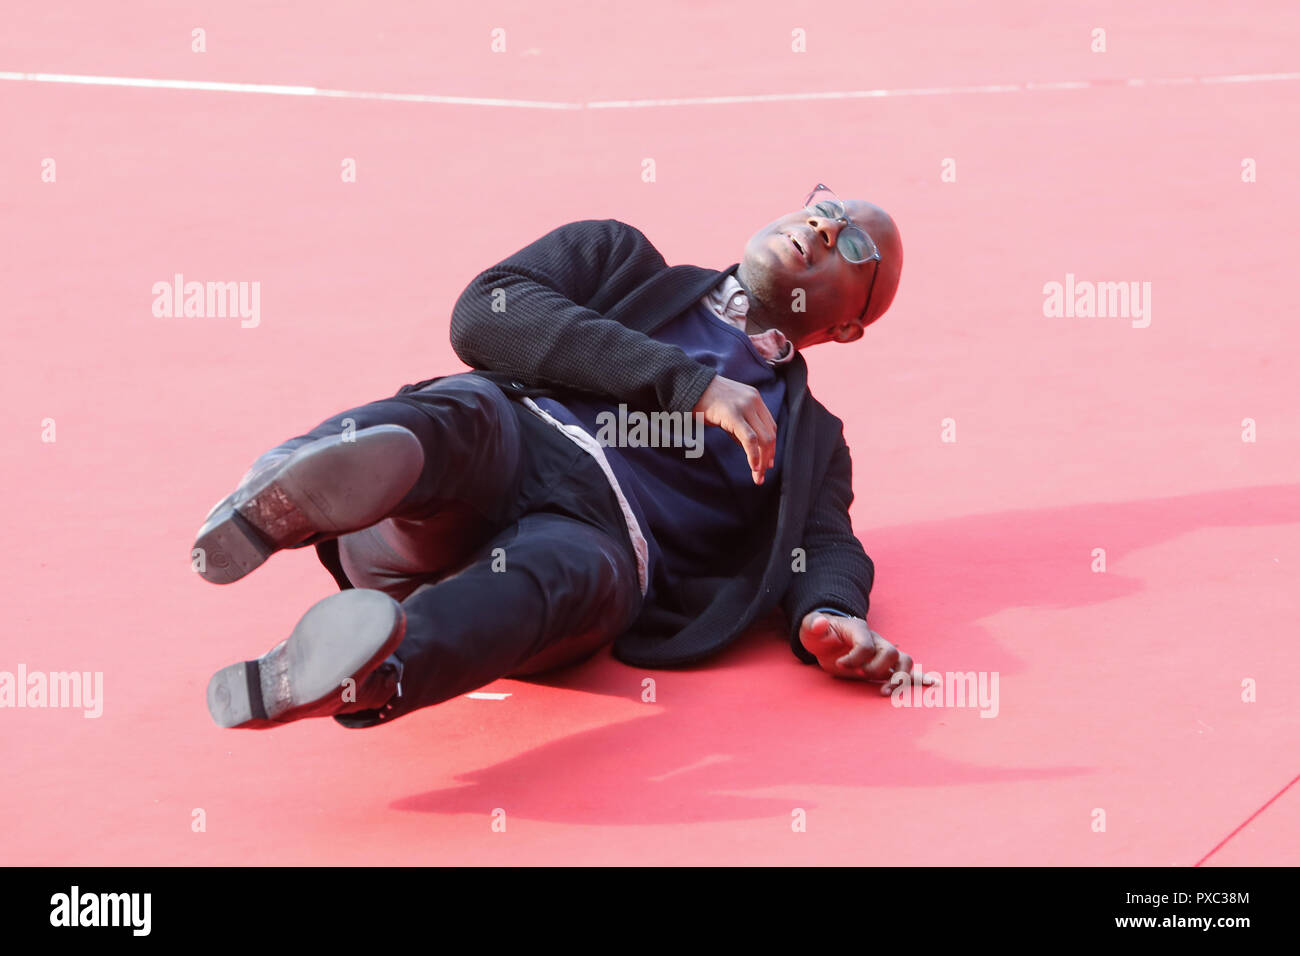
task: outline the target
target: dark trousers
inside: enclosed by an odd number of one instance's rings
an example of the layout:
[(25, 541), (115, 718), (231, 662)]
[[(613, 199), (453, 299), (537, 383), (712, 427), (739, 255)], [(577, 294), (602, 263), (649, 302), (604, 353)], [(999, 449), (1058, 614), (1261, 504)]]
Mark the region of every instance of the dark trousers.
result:
[(345, 411), (279, 447), (279, 451), (343, 431), (383, 424), (403, 425), (421, 440), (426, 464), (418, 481), (385, 521), (317, 547), (341, 585), (382, 590), (401, 602), (407, 618), (406, 636), (394, 655), (402, 662), (402, 692), (389, 709), (340, 715), (335, 720), (352, 727), (372, 726), (468, 692), (502, 677), (531, 675), (588, 657), (627, 629), (640, 611), (641, 600), (635, 556), (619, 504), (602, 471), (589, 454), (481, 376), (451, 375), (421, 389)]

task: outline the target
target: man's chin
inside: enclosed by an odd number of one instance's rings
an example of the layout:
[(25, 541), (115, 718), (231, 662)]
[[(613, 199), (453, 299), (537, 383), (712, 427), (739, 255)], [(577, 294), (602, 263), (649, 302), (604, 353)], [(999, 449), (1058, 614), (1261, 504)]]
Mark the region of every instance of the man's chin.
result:
[(758, 250), (752, 255), (747, 255), (738, 272), (738, 278), (752, 297), (766, 304), (775, 301), (774, 295), (778, 293), (783, 273), (777, 256), (769, 250)]

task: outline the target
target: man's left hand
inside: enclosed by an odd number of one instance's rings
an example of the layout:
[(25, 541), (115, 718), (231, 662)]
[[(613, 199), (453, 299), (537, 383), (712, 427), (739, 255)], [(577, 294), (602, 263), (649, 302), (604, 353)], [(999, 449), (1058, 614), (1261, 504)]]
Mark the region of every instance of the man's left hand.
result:
[(871, 629), (861, 618), (836, 616), (814, 611), (805, 616), (801, 623), (800, 640), (804, 647), (817, 658), (819, 665), (834, 677), (881, 682), (881, 695), (888, 695), (902, 678), (894, 679), (895, 674), (906, 674), (909, 681), (918, 681), (927, 685), (935, 682), (932, 676), (913, 671), (913, 659)]

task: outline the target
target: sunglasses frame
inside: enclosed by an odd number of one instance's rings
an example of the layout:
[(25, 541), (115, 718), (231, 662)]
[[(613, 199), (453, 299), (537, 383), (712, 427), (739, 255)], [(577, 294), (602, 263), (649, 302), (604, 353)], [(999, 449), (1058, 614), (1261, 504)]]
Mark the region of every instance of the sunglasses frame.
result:
[[(818, 201), (833, 204), (835, 212), (834, 218), (846, 224), (837, 235), (836, 246), (837, 251), (845, 261), (855, 264), (870, 262), (876, 263), (868, 291), (868, 295), (862, 312), (858, 318), (858, 325), (865, 327), (864, 321), (870, 305), (882, 257), (878, 247), (873, 238), (863, 229), (847, 218), (847, 209), (844, 203), (835, 193), (822, 183), (818, 183), (806, 196), (803, 206), (804, 210), (825, 219), (825, 215), (811, 205), (814, 196), (821, 192), (826, 194), (830, 197)], [(847, 234), (851, 236), (855, 233), (862, 236), (873, 250), (873, 254), (862, 260), (855, 260), (849, 257), (840, 246), (839, 237)]]

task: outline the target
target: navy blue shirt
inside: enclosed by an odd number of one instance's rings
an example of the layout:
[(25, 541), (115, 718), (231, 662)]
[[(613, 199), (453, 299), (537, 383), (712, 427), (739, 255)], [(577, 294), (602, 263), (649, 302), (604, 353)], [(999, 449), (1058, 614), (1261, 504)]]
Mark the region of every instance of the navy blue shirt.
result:
[[(785, 432), (786, 390), (783, 377), (761, 356), (746, 333), (721, 320), (702, 303), (697, 303), (654, 333), (655, 340), (679, 346), (688, 356), (726, 378), (756, 387), (777, 425), (776, 466), (766, 474), (764, 484), (755, 486), (744, 449), (721, 428), (679, 420), (689, 430), (677, 434), (696, 444), (695, 449), (683, 447), (630, 447), (621, 439), (639, 440), (632, 429), (621, 435), (610, 425), (621, 418), (618, 404), (599, 398), (537, 399), (538, 406), (562, 422), (577, 425), (599, 440), (649, 546), (649, 576), (652, 592), (686, 576), (717, 576), (744, 557), (734, 550), (752, 534), (779, 493), (780, 467)], [(636, 410), (623, 408), (621, 420), (634, 423)]]

